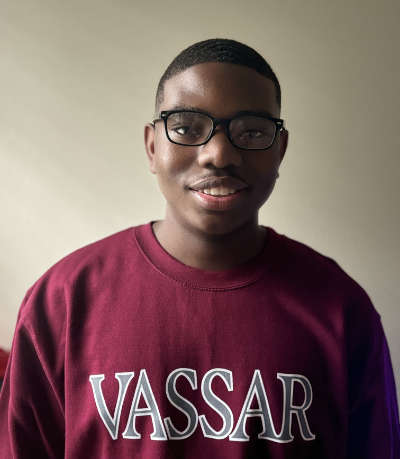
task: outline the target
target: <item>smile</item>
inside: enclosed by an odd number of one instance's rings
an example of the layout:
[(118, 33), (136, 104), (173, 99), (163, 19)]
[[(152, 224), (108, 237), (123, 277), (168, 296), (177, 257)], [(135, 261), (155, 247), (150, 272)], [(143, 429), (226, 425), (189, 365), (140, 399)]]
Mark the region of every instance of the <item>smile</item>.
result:
[(226, 196), (234, 193), (239, 190), (231, 189), (230, 189), (219, 187), (221, 188), (214, 188), (199, 190), (197, 191), (200, 191), (205, 194), (215, 196)]
[[(200, 191), (190, 190), (193, 194), (196, 200), (201, 207), (208, 210), (223, 211), (231, 210), (237, 206), (243, 200), (243, 196), (245, 192), (245, 189), (235, 191), (233, 190), (223, 191), (224, 194), (222, 194), (220, 189), (206, 189)], [(211, 194), (214, 191), (219, 194), (215, 195)]]

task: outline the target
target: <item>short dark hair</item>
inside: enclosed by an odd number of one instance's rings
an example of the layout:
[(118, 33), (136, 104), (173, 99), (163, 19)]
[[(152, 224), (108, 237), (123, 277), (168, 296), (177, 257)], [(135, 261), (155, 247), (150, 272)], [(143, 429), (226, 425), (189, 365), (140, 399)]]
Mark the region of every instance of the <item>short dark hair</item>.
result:
[(163, 100), (165, 82), (172, 77), (192, 66), (203, 63), (212, 62), (230, 63), (245, 66), (253, 69), (273, 82), (276, 89), (276, 98), (279, 108), (281, 108), (281, 90), (279, 82), (271, 67), (263, 57), (256, 51), (252, 48), (236, 40), (216, 38), (198, 42), (186, 48), (177, 55), (169, 65), (162, 76), (157, 87), (155, 108), (157, 113), (159, 107)]

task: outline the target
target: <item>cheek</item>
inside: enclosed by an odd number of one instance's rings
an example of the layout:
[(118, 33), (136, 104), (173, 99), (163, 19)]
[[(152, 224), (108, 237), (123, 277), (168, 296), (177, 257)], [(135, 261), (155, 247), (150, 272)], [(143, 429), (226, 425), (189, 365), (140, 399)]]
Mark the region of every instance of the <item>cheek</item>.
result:
[(163, 136), (156, 136), (155, 141), (155, 146), (156, 156), (155, 154), (156, 167), (160, 174), (167, 175), (176, 175), (188, 168), (190, 162), (190, 152), (182, 149), (186, 147), (176, 145), (170, 142)]
[(266, 201), (274, 189), (279, 169), (279, 156), (274, 151), (270, 151), (269, 154), (261, 157), (255, 157), (251, 163), (251, 167), (253, 174), (254, 195), (257, 202), (260, 206)]
[(280, 162), (278, 156), (273, 153), (275, 152), (268, 152), (272, 153), (264, 156), (257, 157), (256, 156), (252, 162), (251, 167), (254, 172), (254, 179), (257, 184), (262, 186), (262, 184), (266, 185), (270, 182), (275, 180), (278, 172)]
[(155, 160), (156, 175), (158, 180), (159, 186), (165, 197), (172, 196), (176, 198), (176, 194), (184, 190), (184, 188), (190, 178), (190, 174), (189, 172), (193, 160), (192, 157), (188, 151), (182, 151), (182, 147), (177, 146), (167, 141), (169, 143), (161, 142), (157, 145)]

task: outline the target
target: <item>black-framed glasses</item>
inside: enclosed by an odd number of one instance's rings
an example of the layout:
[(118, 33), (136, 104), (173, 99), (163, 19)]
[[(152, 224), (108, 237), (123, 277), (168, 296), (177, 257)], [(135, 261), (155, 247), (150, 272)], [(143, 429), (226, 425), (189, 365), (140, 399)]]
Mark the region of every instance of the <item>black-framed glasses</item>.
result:
[(241, 112), (236, 115), (232, 118), (215, 118), (208, 114), (193, 110), (179, 110), (161, 111), (160, 116), (151, 123), (155, 126), (156, 121), (164, 121), (166, 135), (169, 141), (176, 144), (186, 146), (198, 146), (206, 144), (212, 137), (215, 133), (216, 128), (219, 124), (223, 126), (229, 140), (235, 147), (246, 150), (266, 150), (272, 146), (279, 131), (284, 129), (284, 120), (272, 117), (263, 113), (247, 111)]

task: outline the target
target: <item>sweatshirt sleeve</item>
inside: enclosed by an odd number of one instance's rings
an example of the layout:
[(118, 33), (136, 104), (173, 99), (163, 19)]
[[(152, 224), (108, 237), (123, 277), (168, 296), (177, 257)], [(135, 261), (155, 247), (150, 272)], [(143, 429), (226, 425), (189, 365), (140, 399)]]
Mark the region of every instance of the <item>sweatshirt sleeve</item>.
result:
[(64, 367), (64, 311), (62, 294), (53, 291), (45, 282), (38, 282), (27, 292), (20, 308), (8, 365), (0, 396), (0, 457), (9, 459), (58, 458), (64, 457), (64, 397), (63, 393)]
[(398, 406), (394, 375), (387, 341), (379, 315), (371, 303), (367, 294), (363, 291), (363, 297), (360, 303), (352, 308), (348, 323), (348, 363), (349, 385), (349, 427), (347, 455), (347, 459), (361, 458), (366, 459), (400, 459), (400, 432)]

